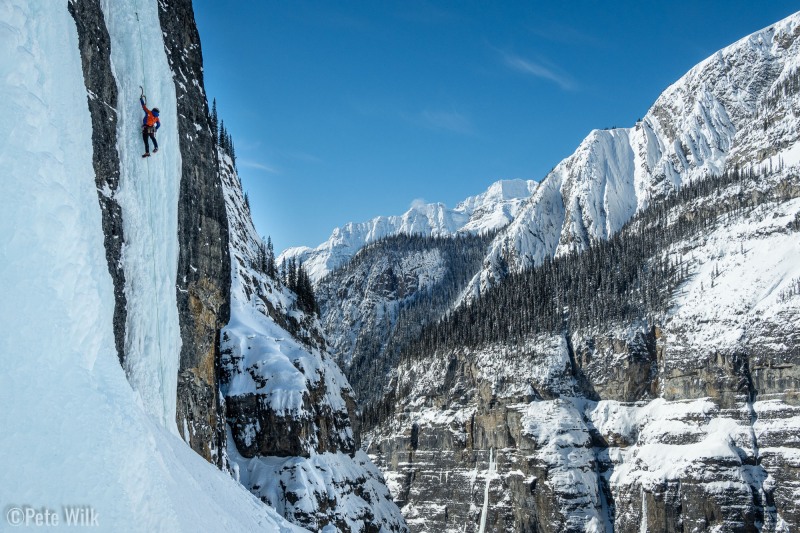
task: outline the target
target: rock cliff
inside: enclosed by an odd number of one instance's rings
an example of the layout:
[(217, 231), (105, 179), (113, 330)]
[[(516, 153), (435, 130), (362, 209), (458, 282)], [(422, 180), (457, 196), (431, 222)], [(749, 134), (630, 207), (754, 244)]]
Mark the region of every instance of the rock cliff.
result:
[(208, 460), (220, 464), (225, 443), (224, 418), (219, 400), (219, 331), (229, 321), (230, 277), (227, 220), (217, 158), (216, 145), (210, 122), (202, 72), (202, 53), (191, 0), (164, 0), (159, 2), (159, 19), (164, 36), (164, 45), (175, 85), (181, 158), (182, 163), (178, 210), (178, 238), (180, 242), (176, 291), (182, 340), (177, 391), (178, 401), (176, 417), (179, 428), (188, 427), (189, 444)]
[(124, 364), (124, 350), (126, 313), (125, 278), (121, 263), (121, 257), (124, 240), (121, 208), (114, 196), (119, 187), (120, 165), (116, 147), (117, 141), (117, 88), (110, 64), (110, 39), (99, 0), (71, 0), (67, 6), (75, 22), (79, 39), (80, 53), (92, 124), (93, 165), (103, 220), (104, 241), (109, 271), (114, 285), (115, 305), (113, 318), (115, 342), (120, 363)]

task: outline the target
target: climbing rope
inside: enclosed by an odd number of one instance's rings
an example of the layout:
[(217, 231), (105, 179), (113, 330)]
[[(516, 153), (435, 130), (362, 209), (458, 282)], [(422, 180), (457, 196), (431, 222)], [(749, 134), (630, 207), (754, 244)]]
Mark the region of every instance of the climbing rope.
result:
[[(151, 255), (153, 271), (153, 287), (157, 298), (158, 294), (158, 280), (156, 260), (155, 241), (155, 231), (152, 216), (152, 182), (149, 165), (149, 158), (146, 158), (145, 164), (147, 169), (147, 182), (146, 186), (148, 199), (148, 220), (151, 231)], [(168, 421), (166, 420), (167, 412), (167, 405), (165, 389), (164, 361), (161, 344), (161, 335), (160, 326), (159, 307), (156, 303), (155, 308), (156, 334), (156, 341), (158, 349), (159, 386), (159, 390), (162, 401), (163, 412), (165, 417), (163, 422), (167, 427)], [(141, 64), (143, 85), (140, 86), (141, 92), (141, 97), (146, 102), (146, 88), (147, 84), (143, 50), (143, 43), (140, 19), (137, 11), (135, 12), (138, 30), (140, 46), (140, 58)]]
[(138, 30), (140, 46), (140, 57), (142, 70), (143, 86), (139, 86), (141, 87), (143, 96), (146, 92), (146, 72), (144, 66), (143, 43), (141, 31), (141, 26), (139, 17), (138, 12), (135, 12)]

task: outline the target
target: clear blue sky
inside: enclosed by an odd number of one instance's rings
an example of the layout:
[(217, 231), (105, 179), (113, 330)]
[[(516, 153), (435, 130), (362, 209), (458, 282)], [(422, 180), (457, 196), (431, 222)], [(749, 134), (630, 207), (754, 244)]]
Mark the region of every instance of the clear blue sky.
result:
[(277, 252), (294, 245), (315, 246), (326, 239), (333, 228), (347, 222), (403, 213), (413, 200), (440, 201), (452, 207), (463, 198), (479, 193), (498, 179), (519, 178), (541, 180), (554, 165), (572, 152), (591, 129), (631, 125), (645, 113), (660, 93), (695, 64), (725, 46), (794, 12), (799, 4), (787, 1), (553, 1), (321, 1), (289, 0), (241, 1), (193, 0), (204, 54), (206, 88), (235, 142), (239, 169), (259, 233), (272, 236)]

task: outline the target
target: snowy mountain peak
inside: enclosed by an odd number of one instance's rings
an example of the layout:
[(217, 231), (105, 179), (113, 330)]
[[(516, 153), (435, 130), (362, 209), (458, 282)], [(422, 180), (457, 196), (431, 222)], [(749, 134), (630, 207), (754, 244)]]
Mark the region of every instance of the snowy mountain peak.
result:
[(500, 180), (494, 183), (483, 193), (468, 198), (458, 204), (456, 210), (474, 208), (479, 205), (484, 205), (491, 202), (497, 202), (528, 198), (536, 188), (537, 182), (529, 180), (513, 179), (515, 180)]
[(408, 211), (399, 216), (380, 216), (366, 222), (346, 224), (333, 230), (329, 239), (315, 248), (295, 247), (285, 250), (278, 258), (279, 262), (293, 258), (303, 263), (312, 280), (316, 283), (326, 275), (348, 261), (364, 246), (388, 236), (402, 234), (432, 236), (454, 235), (460, 232), (479, 233), (497, 230), (509, 224), (515, 217), (537, 186), (536, 181), (515, 179), (495, 182), (483, 193), (467, 198), (451, 209), (441, 202), (425, 203), (420, 200), (414, 201)]
[[(432, 324), (398, 357), (372, 349), (353, 361), (355, 371), (373, 377), (389, 366), (382, 401), (365, 401), (366, 419), (374, 423), (368, 442), (412, 528), (456, 533), (469, 523), (497, 531), (795, 531), (800, 523), (797, 431), (798, 427), (800, 259), (800, 138), (797, 118), (800, 101), (800, 15), (795, 15), (715, 53), (667, 89), (644, 117), (631, 128), (595, 130), (544, 179), (512, 223), (495, 236), (488, 255), (460, 301), (482, 294), (467, 307), (424, 315)], [(380, 313), (367, 314), (370, 301), (382, 312), (389, 303), (377, 279), (338, 315), (361, 329), (357, 341), (383, 339)], [(385, 252), (364, 266), (366, 253), (353, 262), (353, 286), (379, 268)], [(537, 332), (531, 325), (550, 312), (554, 321)], [(601, 295), (623, 271), (635, 275)], [(615, 305), (628, 316), (612, 316)], [(541, 269), (528, 269), (554, 257)], [(654, 298), (662, 303), (644, 310)], [(399, 319), (395, 331), (407, 331)]]
[(636, 213), (655, 199), (660, 198), (697, 179), (718, 175), (737, 166), (791, 165), (800, 161), (799, 126), (795, 111), (800, 103), (800, 17), (798, 13), (738, 41), (714, 54), (690, 70), (662, 93), (641, 121), (632, 127), (590, 132), (573, 154), (557, 164), (512, 224), (499, 234), (491, 246), (482, 271), (476, 274), (461, 300), (473, 297), (511, 272), (517, 272), (572, 249), (583, 249), (594, 241), (611, 237)]

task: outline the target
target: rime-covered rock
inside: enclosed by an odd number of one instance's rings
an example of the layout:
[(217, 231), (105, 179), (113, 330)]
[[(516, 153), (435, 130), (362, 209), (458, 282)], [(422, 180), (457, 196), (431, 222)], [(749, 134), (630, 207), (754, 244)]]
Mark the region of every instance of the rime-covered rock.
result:
[(343, 531), (406, 531), (406, 525), (386, 486), (381, 474), (359, 447), (358, 437), (353, 430), (355, 403), (349, 383), (326, 349), (318, 318), (298, 307), (296, 294), (264, 271), (262, 262), (265, 246), (255, 229), (232, 160), (221, 150), (220, 162), (229, 226), (232, 287), (231, 292), (231, 320), (222, 331), (220, 371), (228, 429), (228, 457), (235, 475), (250, 491), (294, 523), (315, 531), (331, 526)]

